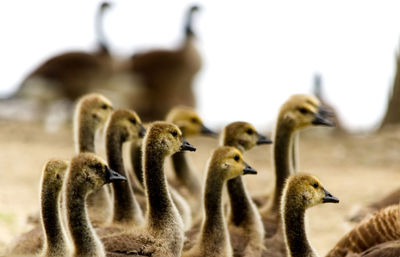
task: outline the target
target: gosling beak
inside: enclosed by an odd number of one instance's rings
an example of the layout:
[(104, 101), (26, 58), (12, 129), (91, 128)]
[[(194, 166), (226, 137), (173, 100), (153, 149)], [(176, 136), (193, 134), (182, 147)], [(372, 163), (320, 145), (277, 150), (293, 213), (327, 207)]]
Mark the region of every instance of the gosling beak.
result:
[(183, 143), (180, 148), (180, 152), (187, 151), (196, 151), (196, 148), (184, 139), (183, 138)]
[(146, 129), (142, 126), (144, 125), (140, 125), (139, 137), (142, 138), (145, 136), (146, 132)]
[(117, 172), (111, 169), (107, 166), (106, 169), (107, 175), (106, 179), (106, 183), (111, 183), (117, 181), (127, 181), (127, 179), (123, 176), (121, 175)]
[(210, 136), (215, 137), (217, 136), (217, 133), (203, 125), (202, 124), (201, 134)]
[(332, 117), (333, 115), (334, 114), (325, 108), (321, 107), (320, 107), (318, 112), (315, 114), (315, 118), (312, 122), (312, 124), (317, 125), (321, 125), (333, 127), (335, 126), (335, 123), (327, 118), (328, 117)]
[(323, 199), (323, 203), (339, 203), (339, 199), (334, 196), (328, 192), (325, 188), (323, 188), (325, 195)]
[(266, 144), (271, 144), (272, 142), (272, 140), (260, 134), (258, 134), (258, 139), (256, 143), (257, 145)]
[(243, 170), (243, 175), (250, 174), (257, 174), (257, 171), (255, 170), (246, 163), (245, 164), (245, 168)]

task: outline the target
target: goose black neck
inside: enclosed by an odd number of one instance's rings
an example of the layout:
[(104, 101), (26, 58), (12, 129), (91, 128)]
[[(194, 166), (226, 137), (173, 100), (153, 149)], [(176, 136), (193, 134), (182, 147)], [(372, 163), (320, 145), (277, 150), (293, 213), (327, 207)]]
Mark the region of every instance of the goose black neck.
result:
[[(112, 185), (114, 192), (114, 199), (113, 222), (120, 223), (138, 223), (138, 218), (141, 217), (141, 213), (133, 192), (131, 187), (129, 181), (115, 181)], [(111, 169), (121, 174), (122, 176), (127, 177), (123, 162), (122, 147), (126, 139), (123, 135), (118, 128), (112, 128), (107, 131), (106, 145), (107, 157), (108, 163)]]
[(104, 13), (108, 7), (101, 8), (100, 7), (96, 15), (95, 24), (95, 28), (98, 46), (99, 48), (99, 52), (109, 54), (109, 49), (107, 41), (105, 36), (104, 29)]
[(184, 29), (185, 37), (188, 38), (194, 36), (195, 36), (195, 34), (193, 30), (193, 15), (195, 11), (191, 8), (188, 12), (186, 16), (186, 19)]
[(147, 221), (149, 226), (158, 229), (168, 227), (165, 223), (169, 221), (174, 212), (174, 208), (167, 186), (166, 177), (164, 173), (164, 164), (165, 156), (163, 152), (158, 149), (158, 142), (149, 142), (148, 145), (144, 144), (145, 149), (144, 152), (144, 172), (145, 186), (147, 197), (147, 202), (148, 210)]
[(275, 187), (273, 195), (272, 202), (269, 210), (276, 213), (279, 212), (280, 202), (282, 193), (286, 179), (290, 176), (291, 172), (291, 160), (292, 156), (291, 154), (292, 148), (292, 144), (293, 130), (290, 124), (283, 121), (279, 121), (277, 125), (275, 133), (274, 146), (274, 153), (273, 153), (275, 172)]
[(179, 152), (172, 155), (172, 161), (176, 177), (190, 192), (193, 195), (200, 195), (201, 193), (201, 189), (200, 184), (195, 175), (189, 163), (189, 161), (187, 157), (187, 153), (183, 152)]
[(47, 185), (43, 184), (41, 192), (41, 216), (42, 224), (44, 232), (45, 240), (45, 252), (51, 252), (62, 251), (67, 249), (67, 241), (66, 236), (61, 224), (61, 211), (59, 205), (61, 188), (57, 188), (52, 185)]
[(294, 200), (286, 199), (286, 203), (284, 207), (283, 220), (284, 218), (284, 233), (289, 252), (291, 257), (306, 257), (315, 256), (314, 252), (308, 241), (307, 236), (305, 230), (305, 209), (301, 207), (296, 208), (297, 204), (293, 202), (296, 199), (292, 198)]
[(219, 172), (212, 172), (212, 170), (216, 168), (211, 166), (206, 178), (205, 186), (204, 201), (205, 219), (203, 223), (201, 235), (201, 241), (206, 245), (213, 245), (211, 246), (224, 245), (227, 239), (225, 231), (227, 230), (226, 228), (222, 206), (222, 192), (224, 184), (224, 180)]

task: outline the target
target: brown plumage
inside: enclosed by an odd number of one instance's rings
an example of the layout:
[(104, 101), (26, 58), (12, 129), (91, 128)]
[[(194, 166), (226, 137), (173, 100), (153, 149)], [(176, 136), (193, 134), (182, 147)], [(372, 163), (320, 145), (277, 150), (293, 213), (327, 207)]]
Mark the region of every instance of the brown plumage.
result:
[(8, 255), (17, 256), (30, 256), (39, 255), (43, 257), (56, 257), (69, 256), (70, 252), (70, 245), (62, 223), (60, 200), (61, 191), (65, 174), (68, 167), (68, 162), (63, 160), (58, 160), (54, 159), (49, 161), (44, 165), (40, 186), (41, 216), (40, 214), (41, 225), (20, 236), (13, 242)]
[(204, 215), (200, 232), (196, 239), (192, 239), (193, 243), (191, 248), (182, 254), (183, 257), (199, 257), (206, 256), (223, 257), (234, 256), (230, 242), (229, 234), (225, 220), (222, 202), (222, 190), (227, 180), (246, 174), (254, 174), (258, 173), (245, 163), (239, 150), (233, 147), (222, 146), (215, 149), (209, 161), (206, 180), (205, 182), (203, 203)]
[[(43, 100), (56, 100), (53, 98), (67, 98), (73, 101), (84, 94), (89, 93), (100, 84), (104, 82), (111, 74), (111, 57), (106, 43), (104, 37), (102, 29), (102, 22), (104, 11), (108, 9), (109, 3), (103, 3), (99, 8), (98, 14), (96, 16), (96, 29), (98, 40), (98, 51), (92, 53), (80, 52), (67, 52), (51, 58), (46, 61), (29, 74), (22, 84), (16, 95), (18, 97), (23, 97), (38, 88), (38, 85), (44, 84), (45, 88), (38, 94)], [(54, 93), (49, 96), (50, 99), (46, 99), (46, 95), (50, 92)]]
[[(251, 257), (261, 256), (263, 248), (264, 230), (260, 215), (249, 194), (246, 189), (244, 182), (240, 176), (227, 181), (227, 185), (230, 202), (230, 211), (228, 217), (228, 228), (230, 235), (231, 244), (234, 252), (234, 256)], [(258, 145), (271, 143), (272, 141), (257, 132), (255, 128), (250, 124), (246, 122), (234, 122), (224, 127), (221, 137), (221, 144), (235, 147), (242, 152), (247, 151)]]
[(373, 216), (363, 221), (341, 238), (332, 250), (327, 255), (327, 257), (338, 257), (345, 256), (349, 253), (361, 253), (374, 246), (386, 242), (400, 239), (400, 220), (399, 205), (397, 204), (385, 208), (373, 214)]
[(182, 134), (178, 127), (172, 124), (164, 122), (155, 122), (149, 127), (144, 139), (143, 148), (144, 183), (147, 199), (147, 211), (144, 226), (129, 232), (102, 238), (102, 241), (108, 254), (125, 254), (125, 256), (138, 254), (146, 256), (153, 256), (176, 257), (180, 256), (183, 244), (183, 222), (171, 198), (164, 170), (164, 159), (178, 151), (188, 150), (192, 151), (196, 149), (183, 139)]
[(192, 85), (195, 76), (201, 68), (202, 64), (201, 58), (195, 46), (196, 37), (192, 27), (192, 21), (194, 13), (200, 8), (196, 6), (191, 6), (187, 13), (185, 25), (185, 37), (181, 45), (176, 50), (153, 50), (148, 52), (135, 54), (131, 58), (131, 63), (130, 72), (140, 78), (145, 87), (146, 93), (144, 97), (147, 101), (146, 106), (133, 106), (144, 120), (160, 120), (164, 118), (168, 110), (179, 104), (183, 104), (189, 106), (194, 106), (195, 102)]

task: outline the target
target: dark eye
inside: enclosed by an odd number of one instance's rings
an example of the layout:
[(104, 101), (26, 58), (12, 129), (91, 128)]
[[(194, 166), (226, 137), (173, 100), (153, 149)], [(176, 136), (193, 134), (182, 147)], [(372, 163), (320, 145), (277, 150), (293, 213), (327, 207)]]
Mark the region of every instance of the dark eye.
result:
[(136, 124), (137, 122), (135, 118), (130, 118), (129, 120), (132, 124)]
[(248, 129), (246, 132), (247, 134), (251, 135), (255, 132), (251, 129)]
[(314, 188), (318, 188), (319, 184), (318, 186), (318, 183), (314, 183), (313, 186)]
[(100, 107), (105, 110), (109, 108), (108, 107), (106, 104), (104, 104)]
[(302, 107), (303, 108), (299, 108), (299, 111), (303, 114), (309, 113), (308, 112), (308, 110), (307, 109)]
[(235, 155), (234, 158), (234, 160), (238, 162), (240, 159), (239, 155)]
[(195, 118), (191, 118), (191, 122), (194, 123), (198, 123), (198, 120)]
[(170, 133), (173, 135), (171, 136), (176, 137), (178, 135), (177, 131), (174, 131)]
[(97, 164), (90, 165), (90, 168), (97, 170), (101, 170), (102, 169), (102, 165), (99, 163), (95, 163)]

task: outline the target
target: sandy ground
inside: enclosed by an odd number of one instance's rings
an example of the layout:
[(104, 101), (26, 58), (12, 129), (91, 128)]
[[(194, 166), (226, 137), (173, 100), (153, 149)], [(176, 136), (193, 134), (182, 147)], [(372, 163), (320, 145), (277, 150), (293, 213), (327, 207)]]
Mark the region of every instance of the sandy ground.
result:
[[(400, 186), (400, 131), (392, 131), (381, 134), (350, 136), (341, 137), (335, 136), (327, 136), (323, 129), (314, 129), (301, 136), (300, 145), (300, 170), (317, 175), (328, 190), (341, 200), (340, 204), (328, 204), (315, 207), (308, 211), (309, 226), (308, 227), (311, 243), (321, 255), (325, 254), (334, 244), (352, 225), (345, 222), (345, 218), (352, 208), (369, 202), (382, 196)], [(13, 123), (0, 121), (0, 175), (0, 254), (5, 249), (13, 237), (32, 228), (26, 223), (27, 215), (38, 211), (38, 185), (41, 169), (46, 160), (53, 157), (70, 158), (74, 152), (71, 128), (65, 128), (53, 133), (47, 133), (41, 125), (28, 123)], [(271, 146), (260, 146), (245, 154), (246, 161), (259, 171), (259, 175), (245, 177), (249, 189), (254, 195), (269, 192), (272, 187), (273, 176), (271, 164)], [(206, 138), (194, 138), (189, 140), (194, 145), (198, 147), (198, 151), (191, 155), (194, 164), (202, 173), (211, 150), (218, 144), (217, 140)]]

